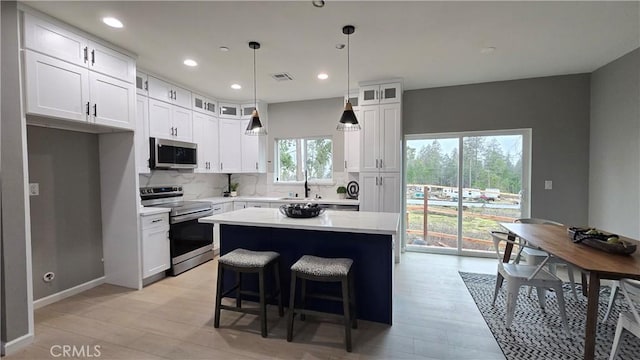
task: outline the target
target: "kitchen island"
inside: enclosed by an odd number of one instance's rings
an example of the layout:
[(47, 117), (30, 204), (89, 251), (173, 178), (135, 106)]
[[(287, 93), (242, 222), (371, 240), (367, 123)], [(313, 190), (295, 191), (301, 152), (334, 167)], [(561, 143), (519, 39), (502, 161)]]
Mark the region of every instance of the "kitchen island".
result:
[[(259, 251), (277, 251), (281, 257), (283, 301), (287, 302), (289, 298), (290, 266), (303, 255), (312, 255), (324, 257), (345, 257), (353, 259), (353, 265), (358, 319), (392, 324), (392, 303), (394, 248), (397, 244), (399, 233), (399, 214), (393, 213), (326, 211), (318, 217), (309, 219), (295, 219), (284, 216), (276, 208), (248, 208), (202, 218), (200, 222), (220, 224), (220, 251), (221, 256), (237, 248)], [(307, 307), (341, 314), (342, 305), (338, 303), (316, 302), (308, 301)], [(339, 284), (319, 284), (309, 283), (307, 292), (314, 292), (314, 286), (322, 286), (322, 292), (340, 292)], [(235, 279), (232, 273), (225, 277), (225, 288), (230, 287)], [(257, 282), (243, 281), (243, 285), (257, 288)]]

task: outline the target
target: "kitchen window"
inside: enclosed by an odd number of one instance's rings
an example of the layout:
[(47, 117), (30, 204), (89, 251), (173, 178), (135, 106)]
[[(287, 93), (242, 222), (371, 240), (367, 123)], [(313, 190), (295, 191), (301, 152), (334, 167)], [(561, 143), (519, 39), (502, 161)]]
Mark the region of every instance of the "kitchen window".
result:
[(276, 139), (275, 144), (275, 162), (276, 166), (275, 173), (275, 182), (301, 182), (305, 180), (305, 170), (307, 173), (307, 179), (311, 182), (328, 182), (332, 180), (332, 158), (333, 154), (332, 141), (331, 137), (312, 137), (308, 138), (298, 138)]

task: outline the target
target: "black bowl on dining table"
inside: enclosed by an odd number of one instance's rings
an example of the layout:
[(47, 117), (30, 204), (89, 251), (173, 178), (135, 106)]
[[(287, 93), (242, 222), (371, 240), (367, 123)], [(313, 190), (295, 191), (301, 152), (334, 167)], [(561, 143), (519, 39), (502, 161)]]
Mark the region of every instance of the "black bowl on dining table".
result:
[(613, 254), (624, 255), (632, 255), (637, 249), (637, 245), (622, 239), (618, 235), (602, 231), (592, 228), (567, 227), (567, 233), (574, 243), (581, 243), (590, 247)]
[(311, 218), (316, 217), (323, 213), (325, 209), (321, 207), (316, 203), (305, 203), (307, 204), (299, 203), (293, 204), (287, 204), (279, 206), (279, 211), (284, 215), (291, 218)]

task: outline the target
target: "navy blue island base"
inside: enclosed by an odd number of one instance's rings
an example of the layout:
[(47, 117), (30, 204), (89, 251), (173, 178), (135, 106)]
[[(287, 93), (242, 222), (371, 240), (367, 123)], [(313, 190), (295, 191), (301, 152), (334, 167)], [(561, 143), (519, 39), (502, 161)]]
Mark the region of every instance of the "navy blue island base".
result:
[[(393, 264), (394, 266), (392, 235), (373, 234), (284, 228), (220, 224), (220, 254), (223, 255), (237, 248), (243, 248), (256, 251), (276, 251), (281, 255), (282, 296), (286, 307), (288, 303), (290, 284), (290, 268), (302, 255), (313, 255), (323, 257), (341, 257), (354, 259), (353, 266), (357, 307), (357, 318), (392, 325)], [(340, 314), (342, 314), (342, 303), (319, 300), (307, 300), (307, 308)], [(307, 293), (318, 292), (340, 294), (339, 284), (314, 283), (308, 282)], [(247, 276), (243, 278), (243, 287), (258, 289), (257, 279)], [(226, 289), (234, 285), (235, 277), (233, 273), (227, 272), (224, 280)], [(267, 282), (267, 292), (272, 284)]]

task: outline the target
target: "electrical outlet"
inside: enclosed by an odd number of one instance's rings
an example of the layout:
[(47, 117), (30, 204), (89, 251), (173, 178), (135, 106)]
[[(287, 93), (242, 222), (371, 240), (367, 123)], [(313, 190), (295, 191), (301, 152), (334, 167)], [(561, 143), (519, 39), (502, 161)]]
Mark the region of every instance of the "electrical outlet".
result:
[(55, 273), (51, 272), (46, 272), (43, 276), (43, 281), (47, 283), (53, 281), (55, 278)]
[(551, 190), (552, 188), (552, 181), (550, 180), (545, 180), (544, 187), (545, 185), (545, 190)]
[(38, 196), (39, 194), (39, 183), (29, 183), (29, 195), (32, 196)]

